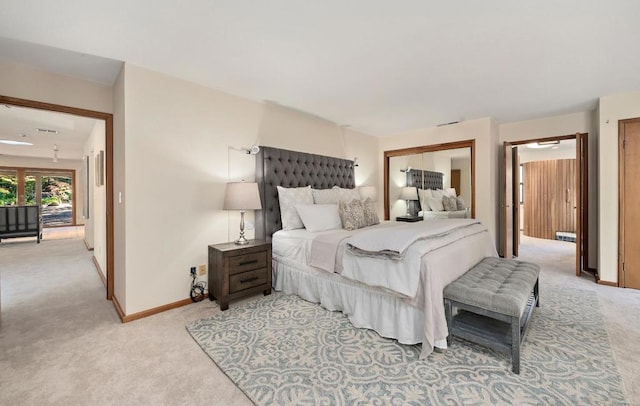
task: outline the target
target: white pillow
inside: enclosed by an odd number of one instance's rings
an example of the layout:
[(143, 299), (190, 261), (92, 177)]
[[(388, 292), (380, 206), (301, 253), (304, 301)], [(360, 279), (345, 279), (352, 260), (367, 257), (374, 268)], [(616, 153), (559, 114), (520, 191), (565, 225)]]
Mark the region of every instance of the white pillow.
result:
[(442, 198), (430, 197), (427, 198), (427, 199), (429, 206), (433, 212), (434, 211), (439, 212), (444, 211), (444, 207), (442, 202)]
[(444, 195), (445, 195), (444, 190), (440, 189), (434, 189), (432, 190), (431, 191), (431, 196), (440, 200), (441, 200)]
[(282, 230), (290, 230), (304, 228), (304, 225), (295, 207), (297, 204), (313, 204), (313, 194), (312, 196), (311, 186), (295, 188), (285, 188), (281, 186), (277, 186), (280, 207), (282, 226)]
[(355, 199), (356, 200), (361, 200), (361, 197), (358, 189), (356, 188), (351, 189), (345, 188), (341, 188), (337, 186), (334, 186), (333, 190), (334, 189), (338, 190), (339, 198), (340, 201), (346, 202), (350, 202)]
[(420, 204), (422, 211), (431, 211), (427, 199), (429, 197), (431, 197), (431, 190), (429, 189), (418, 189), (418, 193)]
[(448, 188), (444, 190), (444, 195), (450, 197), (457, 197), (456, 190), (455, 188)]
[(342, 224), (337, 204), (303, 204), (295, 206), (298, 213), (306, 229), (311, 232), (315, 232), (342, 228)]
[(333, 189), (312, 189), (313, 199), (315, 204), (335, 204), (337, 205), (340, 200), (339, 191), (340, 190), (332, 188)]

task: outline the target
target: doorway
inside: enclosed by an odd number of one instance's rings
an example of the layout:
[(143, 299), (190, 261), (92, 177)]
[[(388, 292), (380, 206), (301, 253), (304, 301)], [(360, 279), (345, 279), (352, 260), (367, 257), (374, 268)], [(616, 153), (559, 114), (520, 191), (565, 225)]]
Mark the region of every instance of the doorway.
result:
[(0, 104), (63, 113), (100, 120), (104, 121), (105, 133), (105, 157), (104, 161), (105, 167), (106, 205), (105, 211), (106, 213), (106, 265), (105, 274), (106, 296), (107, 300), (111, 300), (113, 296), (114, 286), (114, 240), (113, 199), (113, 114), (36, 101), (5, 96), (0, 95)]
[[(536, 237), (564, 241), (572, 241), (575, 245), (575, 274), (579, 276), (584, 272), (588, 272), (594, 276), (597, 282), (597, 273), (591, 273), (588, 267), (588, 198), (587, 133), (503, 143), (503, 165), (501, 172), (500, 233), (499, 254), (507, 259), (517, 255), (520, 242), (521, 228)], [(519, 152), (532, 148), (552, 150), (559, 147), (562, 143), (571, 145), (568, 151), (573, 156), (556, 152), (555, 157), (539, 165), (521, 165)], [(531, 222), (525, 227), (523, 215), (538, 213), (542, 217), (535, 222)], [(532, 176), (534, 169), (540, 174), (544, 173), (546, 178), (538, 179)], [(572, 161), (559, 159), (563, 157)], [(530, 207), (537, 204), (537, 208)], [(523, 204), (528, 200), (529, 204)]]

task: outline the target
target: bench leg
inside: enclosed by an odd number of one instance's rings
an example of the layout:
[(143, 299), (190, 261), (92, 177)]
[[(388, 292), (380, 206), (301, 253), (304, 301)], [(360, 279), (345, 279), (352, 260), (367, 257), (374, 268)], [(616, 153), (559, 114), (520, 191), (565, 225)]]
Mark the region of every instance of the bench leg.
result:
[(514, 374), (519, 374), (520, 370), (520, 317), (512, 317), (511, 319), (512, 341), (511, 346), (512, 344), (512, 370)]
[(449, 346), (451, 345), (452, 329), (452, 304), (450, 300), (449, 299), (445, 299), (445, 313), (448, 331), (448, 334), (446, 339), (448, 347)]

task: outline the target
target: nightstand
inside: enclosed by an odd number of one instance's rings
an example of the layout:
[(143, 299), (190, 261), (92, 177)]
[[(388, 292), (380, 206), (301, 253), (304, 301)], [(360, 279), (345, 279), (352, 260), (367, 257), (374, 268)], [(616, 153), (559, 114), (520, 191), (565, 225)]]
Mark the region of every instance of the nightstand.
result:
[(209, 293), (209, 300), (217, 300), (222, 311), (227, 310), (231, 300), (251, 295), (262, 291), (266, 295), (271, 294), (272, 274), (272, 243), (259, 240), (250, 240), (248, 245), (237, 245), (233, 242), (213, 245), (208, 245), (208, 257), (209, 273), (208, 277)]
[(422, 221), (423, 219), (423, 217), (419, 216), (398, 216), (400, 217), (396, 217), (396, 221), (407, 222), (413, 222)]

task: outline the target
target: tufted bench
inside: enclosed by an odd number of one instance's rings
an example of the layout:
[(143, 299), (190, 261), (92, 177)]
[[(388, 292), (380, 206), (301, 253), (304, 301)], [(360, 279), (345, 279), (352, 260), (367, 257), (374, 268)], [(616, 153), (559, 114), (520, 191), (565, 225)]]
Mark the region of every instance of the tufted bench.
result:
[[(535, 307), (539, 306), (538, 278), (539, 274), (539, 266), (532, 263), (514, 260), (489, 257), (484, 259), (444, 289), (445, 310), (449, 332), (447, 340), (449, 345), (453, 335), (511, 355), (513, 372), (519, 375), (520, 357), (520, 346), (525, 336), (528, 323)], [(457, 315), (452, 312), (454, 308), (458, 309)]]

